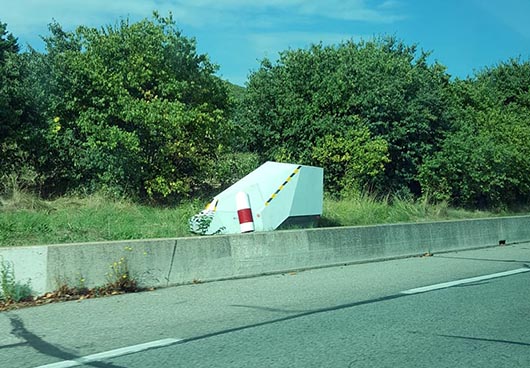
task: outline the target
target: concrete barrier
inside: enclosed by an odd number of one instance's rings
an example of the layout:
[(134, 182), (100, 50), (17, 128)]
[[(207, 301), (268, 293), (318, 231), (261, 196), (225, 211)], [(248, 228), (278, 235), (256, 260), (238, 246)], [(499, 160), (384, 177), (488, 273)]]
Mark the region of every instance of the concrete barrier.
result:
[(0, 258), (13, 263), (17, 280), (24, 282), (29, 280), (34, 291), (39, 294), (56, 289), (63, 284), (74, 286), (82, 284), (91, 287), (102, 285), (116, 278), (112, 265), (122, 259), (126, 262), (131, 273), (143, 287), (162, 287), (201, 281), (208, 281), (251, 276), (354, 263), (476, 248), (530, 241), (530, 216), (510, 217), (437, 222), (280, 231), (233, 235), (70, 244), (0, 248)]

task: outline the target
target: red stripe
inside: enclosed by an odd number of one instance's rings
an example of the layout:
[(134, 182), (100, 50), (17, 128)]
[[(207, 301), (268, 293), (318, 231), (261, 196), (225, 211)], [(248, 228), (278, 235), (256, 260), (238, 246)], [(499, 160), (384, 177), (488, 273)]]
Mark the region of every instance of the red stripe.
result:
[(246, 208), (248, 209), (242, 209), (237, 211), (240, 225), (241, 224), (251, 222), (253, 222), (252, 213), (250, 208)]

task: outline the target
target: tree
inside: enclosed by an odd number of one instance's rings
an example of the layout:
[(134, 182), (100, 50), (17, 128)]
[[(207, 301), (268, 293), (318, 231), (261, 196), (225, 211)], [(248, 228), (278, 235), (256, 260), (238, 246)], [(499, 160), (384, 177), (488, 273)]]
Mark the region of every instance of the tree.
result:
[(19, 54), (19, 47), (16, 39), (12, 34), (7, 32), (7, 25), (0, 21), (0, 180), (4, 187), (11, 186), (11, 188), (0, 188), (0, 192), (12, 190), (14, 186), (35, 184), (36, 175), (35, 168), (38, 158), (37, 147), (41, 145), (42, 133), (42, 122), (35, 96), (29, 82), (29, 60), (23, 55)]
[(511, 60), (493, 68), (485, 69), (474, 78), (463, 81), (456, 81), (453, 86), (459, 110), (455, 117), (453, 131), (442, 144), (440, 151), (427, 158), (421, 170), (420, 177), (423, 189), (436, 199), (449, 201), (457, 205), (472, 207), (501, 207), (523, 205), (530, 202), (530, 179), (527, 174), (530, 170), (530, 92), (530, 63)]
[(90, 190), (106, 187), (115, 191), (158, 199), (171, 197), (183, 198), (201, 186), (201, 174), (216, 155), (218, 148), (226, 139), (225, 135), (229, 124), (224, 111), (228, 103), (226, 87), (214, 74), (217, 67), (209, 62), (207, 55), (197, 54), (194, 40), (183, 36), (170, 16), (165, 18), (155, 14), (152, 20), (145, 19), (136, 23), (123, 20), (116, 25), (100, 29), (80, 27), (73, 32), (65, 32), (57, 22), (50, 26), (51, 35), (45, 39), (47, 48), (45, 64), (50, 76), (44, 88), (50, 93), (48, 117), (50, 127), (48, 136), (52, 150), (47, 166), (53, 174), (49, 184), (61, 183), (56, 190), (83, 187)]
[(8, 147), (15, 145), (16, 130), (19, 125), (21, 112), (17, 102), (20, 98), (19, 84), (20, 82), (20, 72), (17, 60), (17, 56), (19, 49), (16, 38), (12, 34), (7, 32), (7, 25), (0, 21), (0, 123), (0, 143), (2, 150), (2, 160), (0, 163), (0, 168), (6, 171), (7, 161), (7, 153)]
[(444, 67), (436, 63), (432, 65), (427, 64), (428, 53), (417, 55), (415, 46), (407, 46), (391, 37), (364, 42), (347, 41), (334, 46), (313, 45), (306, 50), (290, 50), (280, 53), (279, 60), (274, 64), (266, 59), (262, 61), (260, 68), (251, 75), (248, 84), (241, 124), (246, 131), (249, 147), (259, 153), (263, 159), (284, 159), (307, 163), (312, 163), (312, 148), (320, 138), (327, 135), (344, 136), (354, 128), (355, 122), (361, 119), (369, 130), (373, 138), (380, 138), (387, 142), (390, 162), (385, 165), (385, 176), (376, 189), (383, 190), (398, 190), (405, 187), (417, 194), (421, 193), (416, 177), (423, 158), (435, 150), (449, 124), (448, 107), (450, 103), (448, 92), (449, 78)]

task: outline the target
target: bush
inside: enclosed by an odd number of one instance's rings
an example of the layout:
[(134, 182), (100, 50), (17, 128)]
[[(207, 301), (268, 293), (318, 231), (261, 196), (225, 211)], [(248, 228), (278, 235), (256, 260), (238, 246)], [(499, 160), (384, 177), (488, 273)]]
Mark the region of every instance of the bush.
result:
[(257, 154), (245, 152), (244, 153), (230, 152), (225, 152), (220, 155), (215, 162), (212, 163), (209, 172), (210, 177), (206, 182), (209, 186), (208, 190), (214, 190), (225, 189), (256, 169), (259, 165), (259, 159)]
[(451, 135), (445, 140), (441, 151), (426, 160), (420, 172), (419, 178), (425, 193), (429, 193), (433, 199), (447, 201), (460, 206), (484, 208), (511, 206), (529, 203), (530, 199), (530, 147), (527, 142), (530, 142), (530, 126), (524, 128), (524, 123), (511, 114), (504, 113), (498, 114), (493, 113), (489, 116), (485, 115), (480, 127), (465, 127)]
[(455, 112), (454, 128), (440, 146), (440, 150), (426, 159), (420, 171), (419, 179), (424, 192), (429, 194), (433, 199), (449, 201), (456, 205), (476, 208), (493, 207), (499, 208), (524, 206), (530, 202), (530, 121), (528, 117), (530, 113), (529, 87), (530, 83), (530, 62), (521, 63), (515, 59), (479, 73), (475, 79), (454, 82), (453, 88), (458, 107)]
[(388, 153), (388, 146), (385, 140), (381, 138), (371, 139), (368, 128), (350, 129), (344, 136), (327, 135), (317, 141), (312, 153), (313, 164), (325, 168), (324, 172), (325, 176), (324, 181), (326, 191), (334, 195), (358, 192), (372, 185), (376, 179), (384, 173), (384, 165), (389, 162)]

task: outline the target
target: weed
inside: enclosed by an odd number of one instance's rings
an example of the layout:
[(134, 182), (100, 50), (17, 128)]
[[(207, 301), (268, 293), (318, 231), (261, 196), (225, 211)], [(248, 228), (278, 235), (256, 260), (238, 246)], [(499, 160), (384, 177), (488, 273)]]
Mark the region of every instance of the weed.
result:
[(110, 266), (111, 271), (107, 275), (108, 283), (105, 287), (117, 292), (133, 292), (138, 290), (138, 284), (135, 278), (132, 277), (129, 269), (127, 260), (125, 257), (121, 257), (117, 262), (113, 262)]
[(88, 289), (86, 285), (86, 281), (84, 277), (83, 276), (79, 276), (76, 280), (76, 283), (74, 287), (78, 294), (83, 295), (87, 293), (88, 291)]
[(198, 214), (193, 216), (189, 221), (189, 225), (190, 231), (204, 236), (207, 232), (213, 219), (214, 213), (210, 211), (203, 211)]
[(14, 266), (12, 262), (7, 262), (2, 258), (0, 262), (0, 300), (6, 303), (10, 303), (22, 301), (31, 298), (32, 292), (29, 281), (25, 283), (21, 283), (15, 279)]
[(70, 279), (62, 277), (57, 278), (55, 284), (59, 286), (55, 291), (51, 292), (45, 294), (44, 297), (55, 298), (60, 298), (64, 296), (77, 296), (86, 295), (89, 293), (89, 289), (86, 285), (86, 280), (81, 274), (77, 274), (73, 281)]

